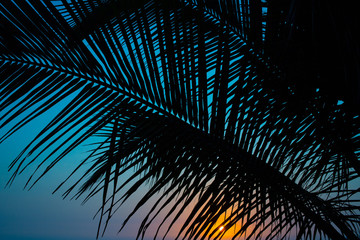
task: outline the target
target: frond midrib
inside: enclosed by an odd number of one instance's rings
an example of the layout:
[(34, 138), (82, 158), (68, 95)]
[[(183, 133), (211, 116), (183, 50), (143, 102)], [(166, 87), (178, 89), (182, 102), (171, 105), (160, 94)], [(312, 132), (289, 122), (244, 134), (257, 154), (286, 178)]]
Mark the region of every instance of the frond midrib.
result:
[[(112, 91), (123, 95), (131, 99), (133, 99), (139, 102), (147, 107), (152, 109), (159, 113), (168, 117), (174, 117), (177, 119), (182, 120), (185, 124), (187, 122), (179, 118), (177, 118), (170, 113), (164, 109), (130, 92), (105, 82), (106, 81), (101, 81), (101, 77), (97, 76), (92, 78), (84, 74), (79, 73), (76, 71), (72, 71), (67, 67), (62, 68), (55, 65), (51, 66), (43, 64), (36, 62), (27, 61), (19, 59), (7, 58), (3, 56), (0, 56), (0, 60), (2, 59), (4, 63), (9, 62), (15, 63), (15, 64), (19, 63), (25, 65), (37, 67), (55, 71), (65, 74), (72, 75), (73, 77), (83, 79), (89, 82), (94, 83)], [(193, 125), (188, 124), (191, 126)]]

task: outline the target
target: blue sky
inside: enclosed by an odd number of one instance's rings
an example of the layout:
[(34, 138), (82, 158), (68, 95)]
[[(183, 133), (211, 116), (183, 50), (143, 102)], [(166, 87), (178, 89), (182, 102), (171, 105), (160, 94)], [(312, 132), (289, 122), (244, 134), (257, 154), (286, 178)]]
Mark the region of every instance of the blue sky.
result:
[[(80, 147), (66, 157), (55, 167), (29, 191), (23, 189), (28, 178), (36, 166), (36, 163), (22, 174), (17, 177), (10, 188), (5, 186), (11, 175), (7, 170), (10, 163), (38, 132), (54, 115), (63, 105), (60, 104), (45, 115), (41, 116), (13, 135), (0, 145), (0, 197), (1, 201), (0, 208), (0, 239), (3, 240), (46, 240), (88, 240), (96, 238), (98, 223), (98, 218), (92, 219), (101, 203), (101, 197), (93, 198), (84, 205), (82, 205), (82, 199), (76, 200), (70, 200), (70, 198), (63, 200), (61, 195), (66, 189), (66, 187), (54, 194), (51, 194), (56, 188), (86, 155), (87, 147)], [(115, 214), (109, 224), (107, 231), (102, 239), (107, 240), (117, 239), (124, 240), (134, 239), (137, 233), (138, 227), (144, 215), (148, 210), (151, 203), (150, 202), (136, 214), (129, 222), (121, 233), (117, 234), (123, 220), (134, 207), (130, 204), (135, 204), (142, 194), (147, 189), (143, 188)], [(4, 129), (0, 129), (0, 135), (4, 134), (8, 128)], [(168, 239), (173, 239), (171, 234)], [(150, 229), (149, 234), (153, 233)]]
[[(88, 239), (96, 234), (96, 228), (97, 222), (92, 220), (95, 209), (91, 204), (80, 206), (81, 201), (76, 201), (62, 200), (60, 193), (53, 195), (51, 194), (57, 183), (66, 176), (63, 167), (57, 168), (48, 175), (41, 181), (31, 191), (23, 190), (23, 187), (30, 172), (29, 171), (19, 176), (10, 188), (4, 188), (11, 175), (7, 170), (9, 163), (16, 157), (19, 152), (34, 135), (41, 125), (42, 120), (46, 120), (43, 117), (20, 131), (0, 145), (1, 158), (0, 165), (0, 197), (3, 201), (0, 205), (0, 239), (52, 239), (70, 239), (74, 237)], [(1, 135), (6, 129), (1, 129)]]
[[(98, 223), (98, 217), (93, 221), (93, 217), (97, 210), (102, 200), (94, 198), (84, 205), (81, 205), (81, 200), (62, 199), (61, 194), (65, 189), (52, 195), (53, 190), (67, 177), (70, 172), (76, 165), (77, 161), (85, 156), (85, 148), (80, 148), (72, 153), (67, 157), (29, 191), (23, 189), (27, 179), (32, 172), (32, 168), (17, 177), (13, 185), (9, 188), (4, 188), (11, 175), (7, 170), (9, 164), (35, 135), (40, 128), (51, 118), (51, 112), (34, 121), (1, 144), (0, 149), (1, 156), (0, 163), (0, 235), (0, 240), (28, 240), (35, 239), (39, 240), (43, 239), (52, 240), (80, 240), (95, 239)], [(134, 239), (140, 218), (136, 217), (121, 234), (116, 234), (122, 222), (124, 215), (121, 208), (119, 213), (113, 218), (103, 240), (120, 239)], [(7, 129), (0, 129), (0, 135), (3, 135)], [(54, 109), (53, 113), (57, 111), (59, 109)]]

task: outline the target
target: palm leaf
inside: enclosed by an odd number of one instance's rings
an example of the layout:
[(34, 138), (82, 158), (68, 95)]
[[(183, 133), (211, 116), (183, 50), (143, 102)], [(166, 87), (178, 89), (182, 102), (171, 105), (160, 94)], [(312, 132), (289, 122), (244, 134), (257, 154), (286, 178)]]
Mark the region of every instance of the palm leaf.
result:
[[(306, 69), (305, 62), (311, 55), (310, 29), (305, 17), (308, 11), (297, 0), (290, 3), (255, 1), (109, 1), (79, 1), (37, 1), (18, 4), (8, 1), (0, 4), (1, 29), (0, 62), (1, 129), (11, 123), (15, 126), (2, 136), (2, 142), (30, 121), (66, 99), (72, 99), (19, 155), (9, 167), (14, 171), (10, 182), (29, 166), (39, 162), (27, 184), (31, 187), (47, 173), (67, 154), (91, 137), (96, 137), (98, 142), (88, 158), (81, 162), (60, 187), (88, 161), (92, 166), (64, 194), (64, 198), (80, 186), (74, 197), (85, 196), (85, 201), (97, 194), (102, 195), (98, 236), (106, 229), (109, 220), (118, 209), (145, 185), (151, 183), (148, 189), (125, 220), (121, 230), (133, 215), (154, 197), (158, 199), (145, 216), (136, 238), (143, 238), (157, 218), (161, 218), (155, 238), (163, 231), (165, 236), (182, 217), (186, 218), (177, 238), (191, 239), (222, 238), (225, 232), (234, 229), (233, 237), (258, 238), (266, 235), (268, 239), (284, 238), (294, 233), (298, 239), (359, 239), (359, 210), (356, 204), (359, 190), (352, 185), (359, 177), (359, 122), (357, 113), (351, 107), (357, 102), (352, 99), (344, 99), (346, 104), (339, 104), (338, 99), (343, 93), (336, 94), (321, 83), (328, 76), (321, 66), (300, 76), (299, 71)], [(292, 51), (303, 51), (307, 51), (300, 63), (289, 61)], [(300, 33), (289, 36), (293, 27), (300, 28)], [(311, 79), (321, 79), (314, 84), (304, 88)], [(351, 72), (356, 65), (339, 67)], [(124, 176), (132, 170), (131, 178), (124, 181)], [(218, 225), (224, 225), (225, 231), (217, 232)], [(280, 52), (285, 52), (285, 57), (276, 56)], [(192, 211), (184, 211), (194, 204)], [(287, 48), (283, 49), (281, 45), (285, 41)]]

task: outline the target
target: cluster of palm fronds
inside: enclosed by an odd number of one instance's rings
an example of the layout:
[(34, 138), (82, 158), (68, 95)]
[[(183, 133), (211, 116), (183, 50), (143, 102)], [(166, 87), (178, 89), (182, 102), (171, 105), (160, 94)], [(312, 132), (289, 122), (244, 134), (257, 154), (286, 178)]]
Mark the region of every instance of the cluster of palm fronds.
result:
[[(99, 230), (105, 230), (109, 220), (120, 205), (147, 184), (151, 183), (123, 225), (151, 199), (156, 198), (139, 228), (138, 238), (142, 238), (152, 224), (166, 233), (182, 218), (186, 218), (177, 238), (192, 239), (219, 239), (231, 229), (233, 237), (279, 239), (294, 236), (298, 239), (359, 239), (360, 231), (358, 178), (360, 171), (360, 122), (358, 113), (360, 73), (358, 27), (359, 19), (352, 7), (326, 1), (224, 0), (113, 0), (5, 1), (0, 2), (0, 123), (2, 128), (10, 123), (14, 126), (2, 136), (1, 142), (32, 120), (66, 99), (67, 104), (21, 153), (10, 166), (14, 174), (9, 183), (13, 181), (15, 176), (33, 163), (39, 164), (27, 184), (31, 187), (72, 150), (91, 137), (96, 137), (98, 142), (88, 158), (84, 159), (70, 176), (86, 163), (92, 163), (86, 172), (64, 195), (68, 195), (80, 187), (75, 196), (86, 195), (85, 200), (102, 193)], [(123, 177), (133, 169), (130, 179)], [(217, 231), (221, 223), (225, 231)]]

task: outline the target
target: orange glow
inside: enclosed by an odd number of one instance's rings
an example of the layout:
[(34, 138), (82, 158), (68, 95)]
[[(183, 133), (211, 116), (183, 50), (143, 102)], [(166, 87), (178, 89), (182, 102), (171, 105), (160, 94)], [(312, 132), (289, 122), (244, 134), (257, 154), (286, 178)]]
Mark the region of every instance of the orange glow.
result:
[[(221, 236), (221, 240), (230, 240), (234, 239), (234, 236), (241, 230), (242, 226), (240, 221), (233, 225), (231, 226), (227, 224), (230, 222), (229, 216), (231, 216), (231, 212), (232, 208), (225, 213), (222, 214), (213, 225), (208, 234), (207, 237), (211, 234), (212, 234), (212, 238), (217, 238), (217, 239)], [(239, 236), (235, 239), (245, 239), (245, 235), (251, 231), (253, 227), (251, 226), (250, 226), (247, 231), (244, 232), (242, 236)], [(205, 236), (202, 237), (206, 238)]]

